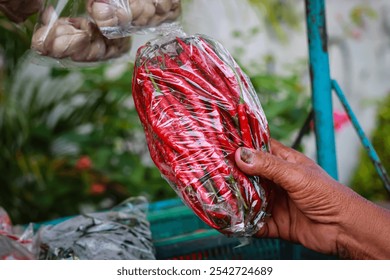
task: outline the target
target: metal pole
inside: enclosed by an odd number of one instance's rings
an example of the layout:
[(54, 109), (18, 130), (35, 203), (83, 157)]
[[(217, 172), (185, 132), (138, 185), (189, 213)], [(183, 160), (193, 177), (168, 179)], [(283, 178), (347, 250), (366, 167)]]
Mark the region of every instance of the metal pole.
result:
[(307, 27), (307, 32), (309, 48), (309, 61), (312, 91), (312, 102), (314, 113), (314, 119), (317, 150), (317, 160), (320, 166), (334, 178), (338, 178), (335, 142), (335, 138), (333, 122), (332, 93), (329, 62), (325, 10), (325, 4), (324, 0), (305, 0), (306, 5)]
[(332, 80), (332, 87), (337, 95), (340, 101), (348, 115), (359, 137), (364, 148), (367, 150), (368, 154), (374, 165), (376, 170), (386, 189), (390, 193), (390, 179), (376, 151), (368, 138), (364, 132), (362, 128), (345, 95), (341, 88), (337, 82), (338, 81)]

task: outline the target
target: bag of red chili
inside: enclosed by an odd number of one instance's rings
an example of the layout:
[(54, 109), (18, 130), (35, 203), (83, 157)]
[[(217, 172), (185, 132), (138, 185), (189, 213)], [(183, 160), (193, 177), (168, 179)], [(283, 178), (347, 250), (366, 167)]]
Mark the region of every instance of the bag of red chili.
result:
[(158, 39), (153, 40), (138, 49), (134, 70), (132, 89), (135, 106), (143, 126), (151, 157), (163, 176), (187, 205), (208, 225), (229, 236), (252, 236), (263, 226), (271, 206), (272, 189), (267, 182), (258, 177), (248, 177), (235, 166), (234, 153), (241, 146), (270, 151), (270, 135), (266, 118), (257, 95), (250, 81), (226, 49), (216, 41), (204, 35), (188, 36), (180, 31)]

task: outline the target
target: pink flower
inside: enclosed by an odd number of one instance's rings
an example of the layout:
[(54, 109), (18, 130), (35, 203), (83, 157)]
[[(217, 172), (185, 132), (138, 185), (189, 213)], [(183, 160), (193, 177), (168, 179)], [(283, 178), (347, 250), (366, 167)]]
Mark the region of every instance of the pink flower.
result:
[(354, 39), (359, 40), (362, 38), (362, 32), (359, 30), (356, 29), (351, 31), (351, 35)]
[(90, 193), (93, 195), (98, 195), (102, 194), (106, 191), (107, 187), (105, 185), (97, 183), (95, 183), (91, 185), (90, 189)]
[(89, 156), (81, 156), (77, 162), (76, 163), (75, 167), (80, 170), (87, 170), (91, 168), (92, 166), (92, 162)]
[[(334, 124), (334, 128), (336, 131), (336, 132), (341, 130), (344, 126), (350, 122), (350, 118), (349, 117), (345, 112), (335, 111), (334, 110), (333, 116)], [(313, 131), (314, 127), (314, 121), (311, 121), (310, 123), (310, 127)]]
[(340, 131), (346, 124), (350, 123), (350, 119), (348, 115), (344, 112), (336, 111), (333, 114), (334, 122), (334, 126), (336, 131)]

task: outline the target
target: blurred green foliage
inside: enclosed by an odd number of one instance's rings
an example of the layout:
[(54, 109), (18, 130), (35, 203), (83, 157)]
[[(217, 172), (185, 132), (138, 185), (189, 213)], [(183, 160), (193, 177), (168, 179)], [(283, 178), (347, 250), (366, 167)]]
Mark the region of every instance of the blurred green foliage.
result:
[(364, 27), (365, 23), (367, 19), (377, 19), (378, 15), (376, 11), (371, 7), (367, 4), (359, 4), (361, 5), (356, 5), (350, 12), (350, 18), (353, 24), (359, 27)]
[[(132, 140), (144, 143), (143, 139), (134, 139), (143, 133), (135, 111), (131, 106), (130, 86), (132, 64), (128, 65), (122, 75), (114, 79), (104, 78), (106, 66), (81, 71), (57, 70), (21, 62), (18, 71), (14, 72), (1, 94), (0, 111), (0, 129), (1, 133), (0, 144), (0, 175), (1, 187), (0, 205), (8, 209), (16, 222), (40, 221), (78, 213), (82, 207), (96, 208), (109, 207), (130, 196), (146, 193), (151, 199), (173, 197), (173, 192), (161, 177), (157, 169), (150, 165), (146, 166), (141, 163), (141, 155), (145, 150), (131, 150)], [(84, 157), (91, 162), (83, 167), (78, 167), (78, 161)], [(99, 191), (95, 185), (101, 186)]]
[(268, 120), (272, 137), (287, 144), (292, 144), (296, 132), (303, 124), (309, 113), (310, 103), (310, 99), (307, 94), (307, 90), (304, 85), (298, 73), (293, 72), (289, 75), (280, 76), (282, 75), (266, 73), (258, 74), (251, 76), (251, 80), (255, 89), (259, 93), (259, 97)]
[[(359, 162), (351, 182), (351, 185), (355, 191), (370, 200), (375, 201), (383, 201), (389, 199), (389, 195), (385, 189), (382, 182), (371, 161), (368, 156), (366, 151), (362, 149)], [(381, 159), (383, 165), (386, 170), (390, 170), (390, 129), (389, 131), (390, 123), (390, 93), (388, 96), (379, 107), (377, 118), (377, 126), (373, 133), (371, 141)]]
[(297, 5), (296, 1), (272, 0), (247, 0), (256, 10), (264, 20), (267, 24), (268, 33), (282, 42), (287, 42), (289, 37), (288, 35), (291, 30), (295, 31), (300, 30), (301, 26), (301, 22), (303, 15), (298, 12)]

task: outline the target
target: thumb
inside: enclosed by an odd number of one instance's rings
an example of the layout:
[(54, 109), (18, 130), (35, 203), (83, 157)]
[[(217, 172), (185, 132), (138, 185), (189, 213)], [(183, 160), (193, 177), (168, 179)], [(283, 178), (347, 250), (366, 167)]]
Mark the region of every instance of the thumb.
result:
[(237, 165), (242, 171), (248, 175), (257, 176), (264, 178), (273, 182), (288, 191), (293, 191), (292, 188), (294, 188), (294, 182), (297, 182), (302, 177), (302, 173), (299, 170), (299, 166), (282, 159), (272, 154), (242, 147), (236, 150), (235, 156), (235, 160)]

